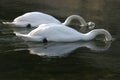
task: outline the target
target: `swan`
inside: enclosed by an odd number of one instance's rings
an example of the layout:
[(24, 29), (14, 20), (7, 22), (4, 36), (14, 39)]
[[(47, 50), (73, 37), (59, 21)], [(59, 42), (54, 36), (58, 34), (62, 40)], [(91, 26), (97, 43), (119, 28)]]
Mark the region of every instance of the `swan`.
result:
[(59, 21), (50, 15), (44, 13), (38, 12), (29, 12), (27, 13), (26, 13), (14, 19), (13, 22), (3, 22), (3, 24), (8, 24), (20, 27), (24, 27), (29, 26), (34, 27), (38, 27), (38, 25), (43, 24), (52, 23), (50, 22), (54, 23), (58, 23), (59, 25), (60, 21)]
[[(3, 22), (3, 24), (5, 24), (21, 27), (37, 27), (41, 24), (56, 23), (60, 24), (62, 23), (54, 17), (50, 15), (40, 12), (29, 12), (27, 13), (26, 13), (14, 19), (13, 22)], [(70, 23), (73, 19), (77, 19), (81, 24), (80, 27), (81, 25), (81, 30), (83, 30), (87, 29), (88, 26), (88, 29), (93, 29), (95, 27), (95, 23), (91, 22), (89, 22), (87, 23), (81, 16), (77, 15), (72, 15), (70, 16), (66, 19), (64, 23), (61, 24), (68, 25), (70, 24)]]
[(92, 30), (89, 32), (85, 34), (81, 33), (77, 31), (72, 28), (69, 27), (62, 24), (51, 23), (49, 24), (43, 24), (39, 25), (39, 27), (33, 30), (29, 33), (27, 34), (23, 34), (15, 32), (13, 32), (17, 35), (16, 36), (22, 37), (24, 40), (29, 41), (33, 41), (46, 42), (50, 41), (59, 42), (72, 42), (81, 40), (86, 41), (92, 40), (93, 39), (98, 35), (102, 34), (106, 36), (105, 37), (106, 41), (110, 41), (112, 40), (112, 36), (111, 35), (107, 30), (103, 29), (96, 29)]

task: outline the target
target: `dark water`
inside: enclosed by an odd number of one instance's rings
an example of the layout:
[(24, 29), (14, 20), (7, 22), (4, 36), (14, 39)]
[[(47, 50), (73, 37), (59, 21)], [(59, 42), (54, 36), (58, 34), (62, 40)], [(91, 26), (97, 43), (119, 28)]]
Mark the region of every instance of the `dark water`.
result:
[[(4, 21), (11, 21), (16, 17), (24, 13), (31, 11), (39, 11), (50, 14), (54, 16), (58, 19), (63, 22), (67, 16), (74, 14), (78, 14), (82, 16), (87, 20), (85, 21), (92, 21), (96, 23), (96, 28), (103, 28), (108, 30), (115, 39), (116, 40), (110, 43), (106, 43), (99, 41), (94, 40), (94, 41), (85, 42), (63, 43), (49, 43), (45, 45), (41, 43), (29, 42), (25, 42), (20, 38), (16, 37), (13, 32), (14, 30), (19, 31), (24, 33), (27, 32), (31, 31), (31, 29), (25, 28), (12, 28), (12, 27), (1, 24), (0, 25), (0, 80), (120, 80), (120, 33), (120, 13), (120, 1), (118, 0), (59, 0), (49, 0), (40, 1), (42, 0), (37, 1), (31, 0), (32, 1), (26, 0), (1, 0), (0, 3), (0, 18), (1, 22)], [(71, 24), (77, 24), (71, 27), (75, 27), (79, 24), (74, 22)]]

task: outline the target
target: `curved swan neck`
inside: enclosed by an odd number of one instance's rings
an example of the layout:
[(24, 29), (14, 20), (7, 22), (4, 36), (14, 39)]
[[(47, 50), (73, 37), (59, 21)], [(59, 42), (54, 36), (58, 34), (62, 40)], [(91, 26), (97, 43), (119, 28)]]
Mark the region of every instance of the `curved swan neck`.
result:
[(105, 35), (105, 40), (107, 41), (111, 41), (112, 40), (112, 36), (111, 35), (107, 30), (103, 29), (95, 29), (85, 34), (84, 35), (83, 40), (91, 40), (95, 38), (96, 36), (101, 34)]
[(83, 26), (87, 26), (87, 23), (86, 22), (81, 16), (77, 15), (72, 15), (68, 17), (63, 24), (66, 25), (70, 24), (70, 22), (74, 19), (78, 20), (81, 24)]

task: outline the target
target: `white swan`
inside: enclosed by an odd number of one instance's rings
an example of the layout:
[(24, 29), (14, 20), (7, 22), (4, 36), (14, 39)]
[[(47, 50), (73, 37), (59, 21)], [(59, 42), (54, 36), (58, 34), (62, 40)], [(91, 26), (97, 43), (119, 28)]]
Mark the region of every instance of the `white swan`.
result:
[[(18, 17), (13, 20), (13, 22), (3, 22), (3, 24), (14, 25), (12, 26), (26, 27), (26, 26), (29, 27), (37, 27), (41, 24), (56, 23), (61, 24), (61, 22), (54, 17), (50, 15), (44, 13), (38, 12), (27, 12), (29, 13), (25, 13), (25, 14)], [(93, 29), (95, 27), (95, 23), (91, 22), (88, 22), (88, 23), (80, 16), (76, 15), (72, 15), (68, 17), (63, 24), (66, 25), (70, 24), (70, 22), (74, 19), (76, 19), (82, 24), (79, 26), (83, 27), (80, 29), (84, 30), (87, 29), (86, 27), (90, 28), (89, 29)]]
[(95, 29), (85, 34), (79, 32), (71, 28), (61, 24), (57, 24), (54, 23), (50, 24), (43, 24), (41, 25), (37, 28), (33, 30), (28, 34), (22, 34), (15, 32), (16, 35), (21, 37), (25, 40), (32, 41), (38, 41), (42, 42), (47, 41), (64, 42), (72, 42), (82, 40), (86, 41), (94, 39), (97, 35), (102, 34), (106, 35), (105, 36), (106, 41), (108, 41), (112, 40), (112, 37), (108, 31), (103, 29)]
[(50, 22), (55, 23), (60, 23), (60, 21), (59, 21), (53, 17), (47, 14), (46, 14), (39, 12), (30, 12), (26, 13), (14, 19), (13, 22), (3, 22), (3, 24), (7, 24), (20, 27), (24, 27), (29, 26), (34, 27), (38, 27), (38, 25), (43, 24), (52, 23)]

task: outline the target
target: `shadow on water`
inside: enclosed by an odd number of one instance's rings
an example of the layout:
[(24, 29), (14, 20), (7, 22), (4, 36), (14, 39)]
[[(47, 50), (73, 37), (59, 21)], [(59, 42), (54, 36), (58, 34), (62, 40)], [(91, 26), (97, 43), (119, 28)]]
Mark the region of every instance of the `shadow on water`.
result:
[[(120, 46), (120, 33), (120, 22), (119, 24), (120, 18), (120, 11), (119, 9), (120, 5), (120, 1), (118, 0), (67, 0), (55, 1), (51, 0), (37, 1), (30, 0), (32, 1), (24, 0), (1, 0), (0, 3), (0, 65), (0, 80), (33, 80), (38, 79), (38, 80), (42, 79), (49, 80), (119, 80), (120, 78), (120, 50), (119, 52)], [(1, 24), (2, 21), (11, 21), (18, 16), (31, 11), (39, 11), (44, 12), (50, 14), (63, 21), (70, 15), (74, 14), (78, 14), (82, 16), (87, 20), (88, 20), (92, 21), (96, 23), (96, 28), (103, 28), (108, 30), (116, 40), (111, 43), (104, 43), (100, 41), (81, 42), (67, 43), (50, 43), (46, 44), (30, 42), (25, 42), (20, 38), (16, 37), (14, 33), (12, 32), (16, 31), (22, 33), (27, 33), (31, 31), (33, 29), (23, 28), (13, 28), (9, 26)], [(74, 24), (78, 25), (79, 24), (73, 21), (73, 25)], [(72, 27), (76, 27), (75, 25)]]

